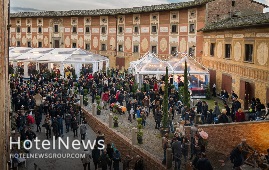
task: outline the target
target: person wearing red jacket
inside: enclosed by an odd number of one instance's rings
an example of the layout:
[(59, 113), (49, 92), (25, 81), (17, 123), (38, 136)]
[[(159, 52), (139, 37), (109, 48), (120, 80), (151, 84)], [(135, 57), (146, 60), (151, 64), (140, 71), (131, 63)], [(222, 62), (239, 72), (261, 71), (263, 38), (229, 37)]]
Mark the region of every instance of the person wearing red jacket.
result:
[(236, 123), (237, 122), (241, 122), (245, 121), (245, 114), (241, 108), (239, 109), (238, 110), (236, 113), (235, 118)]
[(104, 108), (107, 110), (109, 108), (107, 108), (109, 100), (109, 93), (107, 90), (104, 94), (103, 92), (102, 99), (102, 100), (104, 104)]

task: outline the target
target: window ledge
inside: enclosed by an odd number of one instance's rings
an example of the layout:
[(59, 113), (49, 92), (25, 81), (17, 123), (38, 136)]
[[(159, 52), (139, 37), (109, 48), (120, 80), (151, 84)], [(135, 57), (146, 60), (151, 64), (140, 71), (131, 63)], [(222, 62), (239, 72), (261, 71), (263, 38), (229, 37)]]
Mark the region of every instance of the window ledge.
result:
[(244, 63), (253, 64), (255, 63), (252, 61), (243, 61)]
[(225, 57), (224, 59), (229, 60), (231, 60), (230, 56), (229, 58), (227, 57), (228, 58)]

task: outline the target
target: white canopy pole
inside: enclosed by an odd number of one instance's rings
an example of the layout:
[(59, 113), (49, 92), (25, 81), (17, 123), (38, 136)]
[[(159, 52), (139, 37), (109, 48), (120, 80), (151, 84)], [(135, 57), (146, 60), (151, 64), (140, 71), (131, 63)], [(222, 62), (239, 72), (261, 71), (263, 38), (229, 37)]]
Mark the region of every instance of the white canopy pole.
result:
[(28, 71), (28, 66), (29, 62), (24, 62), (24, 78), (29, 78)]
[(60, 73), (62, 76), (63, 78), (64, 76), (64, 65), (61, 61), (60, 66)]
[(79, 63), (78, 65), (76, 62), (75, 67), (75, 73), (78, 78), (80, 75)]

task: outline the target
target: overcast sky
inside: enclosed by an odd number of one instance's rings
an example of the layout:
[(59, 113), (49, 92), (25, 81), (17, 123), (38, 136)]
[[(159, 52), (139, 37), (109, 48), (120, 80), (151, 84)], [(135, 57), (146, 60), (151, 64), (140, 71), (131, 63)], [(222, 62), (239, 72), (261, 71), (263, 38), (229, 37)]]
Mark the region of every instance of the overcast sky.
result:
[[(15, 6), (17, 10), (19, 10), (34, 11), (35, 9), (40, 10), (52, 10), (50, 11), (57, 10), (68, 10), (85, 9), (89, 10), (90, 9), (107, 9), (131, 7), (152, 5), (177, 2), (189, 1), (187, 0), (10, 0), (12, 10), (10, 11), (13, 12), (18, 12), (13, 10)], [(268, 4), (269, 0), (257, 0), (257, 1)]]

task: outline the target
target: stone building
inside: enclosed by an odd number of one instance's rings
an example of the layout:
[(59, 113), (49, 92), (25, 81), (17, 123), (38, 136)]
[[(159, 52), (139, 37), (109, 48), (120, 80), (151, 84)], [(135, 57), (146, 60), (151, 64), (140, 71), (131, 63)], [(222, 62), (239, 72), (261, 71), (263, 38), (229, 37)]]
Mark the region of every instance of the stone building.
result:
[(203, 53), (203, 33), (196, 31), (205, 27), (205, 24), (229, 17), (232, 15), (260, 13), (263, 11), (264, 5), (252, 0), (242, 0), (238, 1), (230, 0), (194, 0), (194, 1), (139, 7), (116, 9), (80, 10), (62, 11), (26, 12), (11, 14), (11, 46), (48, 47), (63, 47), (70, 48), (74, 47), (83, 48), (109, 57), (111, 66), (120, 68), (129, 66), (130, 61), (136, 60), (144, 54), (149, 51), (156, 53), (160, 58), (165, 59), (171, 56), (177, 51), (189, 53), (199, 60)]
[(9, 80), (8, 71), (8, 34), (9, 36), (8, 29), (8, 14), (9, 10), (8, 9), (8, 5), (9, 1), (7, 0), (0, 0), (0, 6), (1, 4), (0, 13), (1, 13), (0, 20), (0, 87), (1, 85), (0, 92), (0, 99), (1, 97), (0, 104), (0, 153), (1, 157), (0, 162), (0, 169), (2, 170), (7, 169), (7, 161), (9, 161), (9, 154), (8, 156), (9, 148), (9, 138), (10, 134), (9, 123), (9, 114), (10, 98), (9, 87), (8, 78)]
[(234, 17), (210, 24), (202, 29), (204, 36), (204, 47), (202, 61), (204, 65), (210, 69), (211, 88), (215, 82), (219, 92), (222, 88), (230, 93), (233, 89), (244, 104), (244, 108), (247, 109), (250, 101), (253, 97), (260, 98), (262, 103), (269, 103), (269, 61), (268, 57), (269, 53), (269, 13), (263, 13), (259, 14), (238, 17)]

